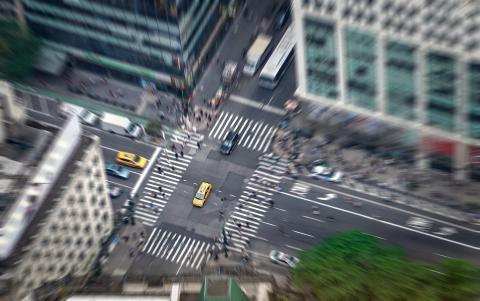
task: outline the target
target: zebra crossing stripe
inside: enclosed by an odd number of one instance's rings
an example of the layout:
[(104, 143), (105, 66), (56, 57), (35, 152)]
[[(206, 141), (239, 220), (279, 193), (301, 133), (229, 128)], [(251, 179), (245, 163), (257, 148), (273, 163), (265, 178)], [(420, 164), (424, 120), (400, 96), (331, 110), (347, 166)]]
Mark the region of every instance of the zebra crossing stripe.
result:
[[(193, 243), (193, 242), (192, 238), (189, 237), (187, 241), (183, 245), (183, 247), (181, 251), (178, 255), (177, 260), (174, 262), (179, 263), (180, 261), (180, 260), (187, 249), (187, 247), (191, 244), (189, 243)], [(172, 261), (173, 261), (176, 256), (175, 255), (173, 259), (172, 257)]]
[(237, 123), (233, 129), (235, 131), (236, 131), (238, 127), (239, 127), (242, 122), (244, 117), (242, 117), (244, 116), (240, 117), (240, 119), (238, 123)]
[(245, 131), (240, 134), (241, 136), (241, 138), (239, 142), (240, 145), (243, 145), (243, 142), (246, 137), (253, 122), (253, 120), (250, 120), (247, 127), (246, 127)]
[(263, 130), (261, 131), (259, 135), (259, 139), (257, 139), (255, 144), (253, 146), (253, 150), (256, 150), (259, 143), (260, 143), (262, 135), (263, 135), (269, 126), (268, 124), (264, 124)]
[(243, 130), (248, 123), (249, 120), (246, 118), (244, 121), (244, 122), (239, 131), (240, 134), (243, 133)]
[(258, 121), (257, 123), (256, 121), (252, 129), (244, 134), (248, 137), (247, 138), (242, 146), (246, 147), (250, 147), (250, 145), (247, 146), (247, 145), (251, 139), (252, 142), (255, 134), (256, 129), (259, 125)]
[[(158, 228), (154, 228), (154, 229), (149, 238), (149, 240), (153, 237), (157, 229)], [(152, 244), (148, 250), (147, 249), (147, 253), (149, 253), (151, 249), (154, 245), (153, 242)], [(152, 240), (155, 241), (158, 236), (160, 232), (160, 230), (157, 234), (156, 232), (156, 237)], [(145, 246), (147, 246), (148, 242), (147, 243)]]
[[(197, 252), (197, 253), (194, 259), (191, 261), (190, 266), (192, 269), (194, 266), (194, 265), (198, 258), (201, 252)], [(202, 241), (202, 243), (199, 249), (202, 250), (203, 250), (203, 248), (206, 243)]]
[(220, 123), (220, 121), (223, 117), (225, 113), (225, 111), (222, 111), (220, 115), (215, 123), (215, 124), (212, 129), (209, 133), (209, 137), (211, 137), (215, 130), (216, 130)]
[(167, 246), (168, 242), (170, 239), (171, 236), (173, 240), (174, 236), (175, 238), (175, 235), (172, 236), (173, 233), (169, 232), (167, 236), (160, 246), (159, 250), (158, 251), (156, 256), (159, 256), (161, 251), (163, 250), (163, 252), (161, 257), (165, 256), (164, 255), (165, 252), (166, 254), (166, 248), (164, 251), (163, 248)]
[[(174, 261), (176, 256), (181, 249), (184, 245), (187, 238), (186, 236), (183, 236), (181, 241), (179, 241), (178, 247), (173, 255), (171, 259), (171, 261)], [(166, 259), (168, 260), (168, 259), (170, 255), (171, 254), (169, 254)]]
[[(160, 243), (156, 245), (151, 254), (152, 254), (152, 255), (156, 253), (158, 248), (160, 247)], [(162, 242), (163, 239), (167, 233), (165, 230), (164, 232), (161, 237), (160, 236), (159, 242)]]
[[(228, 114), (228, 118), (225, 118), (223, 122), (222, 121), (222, 125), (219, 129), (220, 132), (218, 133), (224, 133), (222, 132), (226, 129), (226, 125), (224, 128), (223, 125), (224, 121), (227, 126), (231, 119), (232, 119), (233, 115)], [(217, 138), (217, 134), (216, 132), (213, 138)]]
[[(223, 130), (219, 137), (220, 141), (221, 140), (225, 139), (228, 134), (227, 126), (225, 126), (224, 130), (226, 130), (225, 133)], [(239, 117), (240, 116), (235, 116), (235, 118), (232, 122), (232, 126), (235, 125), (236, 121)]]

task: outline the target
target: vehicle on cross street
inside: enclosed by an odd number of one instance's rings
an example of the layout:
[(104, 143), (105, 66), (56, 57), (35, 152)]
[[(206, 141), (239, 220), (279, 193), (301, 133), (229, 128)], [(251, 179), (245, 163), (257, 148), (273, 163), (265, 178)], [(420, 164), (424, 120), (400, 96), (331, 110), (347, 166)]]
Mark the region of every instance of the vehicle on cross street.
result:
[(299, 260), (299, 259), (293, 256), (276, 250), (272, 250), (269, 255), (270, 258), (272, 262), (283, 265), (288, 267), (293, 268), (298, 264)]
[(341, 182), (341, 181), (343, 177), (343, 173), (339, 171), (336, 171), (333, 169), (325, 166), (319, 165), (313, 167), (310, 174), (309, 173), (309, 177), (316, 179), (323, 180), (330, 182), (337, 183)]
[(220, 152), (225, 155), (227, 155), (231, 154), (238, 143), (240, 136), (237, 131), (229, 131), (226, 137), (223, 141), (220, 148)]
[(197, 191), (193, 200), (193, 205), (197, 207), (203, 207), (212, 189), (212, 185), (210, 183), (206, 182), (202, 182)]

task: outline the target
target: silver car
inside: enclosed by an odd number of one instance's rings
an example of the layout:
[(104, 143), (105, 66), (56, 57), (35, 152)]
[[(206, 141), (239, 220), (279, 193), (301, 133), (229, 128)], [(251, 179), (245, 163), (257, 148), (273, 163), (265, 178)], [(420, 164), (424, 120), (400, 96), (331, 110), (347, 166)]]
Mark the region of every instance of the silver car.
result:
[(288, 267), (293, 268), (298, 264), (299, 260), (299, 259), (293, 256), (276, 250), (272, 250), (269, 256), (272, 262), (283, 265)]

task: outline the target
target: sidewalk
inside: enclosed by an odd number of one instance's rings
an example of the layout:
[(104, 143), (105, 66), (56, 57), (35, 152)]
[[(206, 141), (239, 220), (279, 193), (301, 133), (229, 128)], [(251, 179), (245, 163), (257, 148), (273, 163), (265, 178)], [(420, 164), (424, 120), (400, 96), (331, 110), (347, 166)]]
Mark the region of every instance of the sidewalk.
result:
[(145, 226), (141, 223), (137, 223), (134, 225), (122, 225), (118, 235), (118, 241), (114, 248), (111, 252), (107, 260), (103, 266), (103, 273), (112, 276), (117, 276), (121, 277), (126, 274), (131, 264), (135, 259), (135, 257), (145, 242), (145, 235), (147, 232)]
[[(286, 130), (279, 129), (271, 148), (276, 154), (290, 159), (294, 164), (306, 166), (315, 160), (321, 159), (325, 161), (327, 165), (344, 173), (342, 185), (401, 204), (443, 215), (465, 222), (478, 223), (478, 214), (480, 214), (480, 184), (474, 181), (456, 182), (448, 175), (434, 170), (420, 171), (410, 164), (383, 159), (358, 148), (342, 148), (337, 141), (329, 141), (320, 127), (308, 121), (303, 111), (292, 120), (290, 126)], [(311, 129), (313, 134), (311, 139), (299, 137), (295, 139), (293, 129)], [(305, 176), (309, 171), (303, 170)]]

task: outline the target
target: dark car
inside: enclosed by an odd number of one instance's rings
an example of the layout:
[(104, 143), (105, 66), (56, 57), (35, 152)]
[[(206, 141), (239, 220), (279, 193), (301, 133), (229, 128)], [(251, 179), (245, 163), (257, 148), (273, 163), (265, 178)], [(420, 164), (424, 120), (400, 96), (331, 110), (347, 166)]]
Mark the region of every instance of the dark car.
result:
[(229, 155), (234, 149), (238, 142), (240, 137), (238, 133), (234, 131), (230, 131), (222, 143), (220, 148), (220, 152), (225, 155)]
[(279, 9), (276, 17), (274, 25), (276, 30), (278, 30), (282, 28), (287, 22), (290, 16), (290, 5), (289, 1), (286, 1)]

